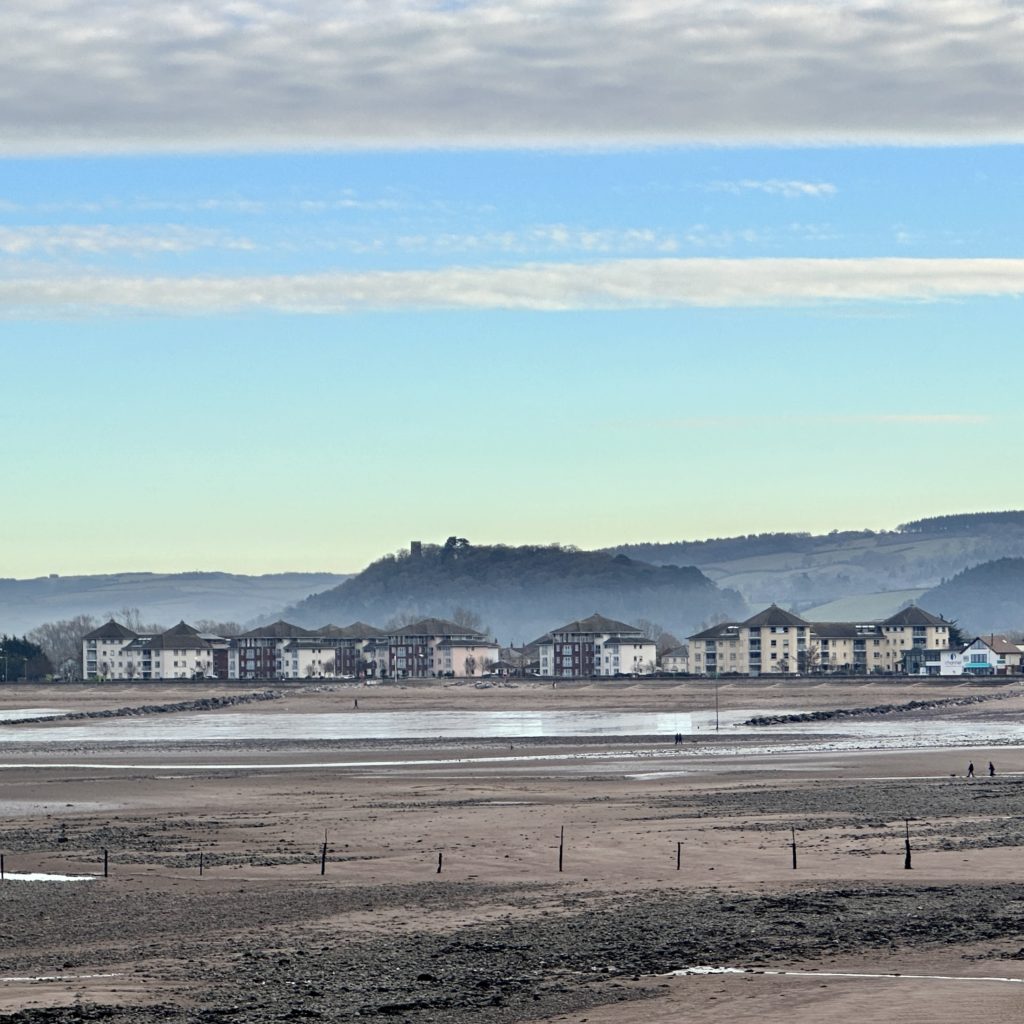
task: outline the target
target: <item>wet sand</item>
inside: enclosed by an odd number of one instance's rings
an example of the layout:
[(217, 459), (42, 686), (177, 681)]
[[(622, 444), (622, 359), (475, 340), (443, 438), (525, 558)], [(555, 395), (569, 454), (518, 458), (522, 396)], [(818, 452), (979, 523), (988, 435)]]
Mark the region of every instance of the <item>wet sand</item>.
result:
[[(680, 748), (668, 737), (414, 741), (243, 741), (162, 745), (51, 742), (47, 726), (0, 726), (0, 845), (7, 871), (98, 872), (107, 849), (111, 876), (84, 883), (4, 881), (0, 886), (0, 1010), (20, 1021), (107, 1019), (129, 1022), (298, 1019), (444, 1021), (763, 1021), (1017, 1019), (1024, 1000), (1024, 790), (1024, 748), (772, 751), (773, 737), (801, 737), (794, 727), (692, 734)], [(262, 715), (375, 711), (592, 709), (628, 712), (675, 710), (709, 718), (715, 687), (708, 683), (474, 689), (470, 686), (296, 688), (253, 712)], [(742, 708), (814, 710), (1011, 691), (1009, 699), (916, 716), (924, 728), (938, 717), (967, 723), (1021, 716), (1019, 688), (880, 683), (826, 684), (719, 684), (720, 713)], [(0, 708), (104, 709), (191, 699), (192, 686), (0, 689)], [(668, 977), (676, 969), (697, 966), (748, 968), (755, 973)], [(964, 778), (969, 759), (981, 772), (991, 758), (997, 777)], [(1, 743), (9, 728), (32, 731), (33, 742)], [(909, 819), (913, 869), (903, 867)], [(326, 829), (326, 872), (319, 873)]]

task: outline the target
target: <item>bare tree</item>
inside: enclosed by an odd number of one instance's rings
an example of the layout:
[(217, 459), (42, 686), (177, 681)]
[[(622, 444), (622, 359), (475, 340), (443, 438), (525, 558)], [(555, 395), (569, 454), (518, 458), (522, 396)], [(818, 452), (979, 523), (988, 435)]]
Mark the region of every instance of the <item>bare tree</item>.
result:
[(337, 669), (337, 663), (335, 658), (330, 658), (322, 664), (323, 675), (332, 677), (336, 675)]
[(477, 663), (476, 657), (472, 655), (468, 655), (465, 660), (464, 665), (464, 670), (467, 677), (475, 674)]
[(821, 650), (818, 644), (812, 642), (807, 645), (804, 651), (798, 653), (798, 669), (802, 672), (809, 674), (813, 674), (819, 671), (821, 664)]
[(482, 619), (480, 615), (470, 609), (460, 606), (458, 606), (452, 609), (452, 621), (457, 624), (468, 630), (482, 633), (485, 632)]
[(667, 631), (663, 631), (656, 639), (656, 645), (657, 655), (659, 659), (668, 652), (682, 646), (682, 642), (673, 634)]
[(134, 680), (138, 670), (135, 661), (129, 658), (125, 665), (125, 677), (129, 680)]
[(116, 611), (106, 612), (106, 618), (119, 622), (137, 634), (155, 634), (164, 632), (166, 627), (161, 624), (153, 622), (147, 623), (142, 621), (141, 612), (137, 607), (124, 607)]
[(236, 637), (245, 631), (240, 623), (231, 621), (220, 621), (209, 619), (199, 619), (192, 624), (200, 633), (209, 634), (221, 637)]
[(97, 627), (97, 621), (91, 615), (80, 615), (73, 618), (45, 623), (30, 632), (26, 638), (41, 647), (53, 665), (63, 668), (69, 661), (78, 666), (74, 676), (80, 675), (82, 659), (82, 637)]
[(640, 629), (645, 637), (656, 642), (658, 641), (665, 631), (661, 625), (650, 620), (643, 618), (637, 621), (637, 628)]

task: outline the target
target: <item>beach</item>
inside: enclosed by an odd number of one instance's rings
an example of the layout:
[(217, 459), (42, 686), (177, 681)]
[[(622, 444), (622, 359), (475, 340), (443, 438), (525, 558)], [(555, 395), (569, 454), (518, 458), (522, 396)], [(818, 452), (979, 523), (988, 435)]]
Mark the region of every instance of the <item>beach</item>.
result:
[[(1024, 742), (1015, 735), (1024, 705), (1019, 683), (910, 680), (831, 682), (795, 679), (571, 684), (354, 686), (326, 682), (273, 688), (275, 699), (202, 711), (157, 711), (107, 718), (105, 712), (187, 703), (203, 693), (246, 695), (243, 684), (23, 687), (0, 689), (0, 714), (98, 712), (95, 718), (0, 724), (0, 802), (5, 873), (78, 876), (74, 881), (4, 879), (1, 888), (0, 1012), (19, 1022), (108, 1019), (127, 1022), (298, 1019), (444, 1021), (767, 1021), (1016, 1019), (1024, 996)], [(750, 715), (896, 707), (915, 701), (937, 707), (759, 727), (743, 725)], [(436, 715), (452, 723), (477, 722), (483, 736), (429, 735)], [(593, 721), (628, 731), (595, 736)]]

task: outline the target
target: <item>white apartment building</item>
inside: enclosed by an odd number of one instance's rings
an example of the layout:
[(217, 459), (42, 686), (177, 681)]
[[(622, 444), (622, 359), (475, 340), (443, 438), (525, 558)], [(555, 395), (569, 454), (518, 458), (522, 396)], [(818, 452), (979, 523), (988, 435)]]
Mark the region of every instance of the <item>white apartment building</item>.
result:
[(662, 657), (661, 664), (663, 671), (674, 673), (685, 673), (689, 671), (689, 649), (687, 645), (682, 645), (666, 652)]
[(227, 640), (202, 635), (196, 629), (183, 622), (160, 634), (135, 636), (123, 649), (124, 665), (119, 664), (116, 678), (148, 680), (153, 679), (216, 679), (215, 649), (226, 649)]
[(125, 648), (137, 637), (137, 633), (112, 619), (102, 626), (84, 635), (82, 639), (82, 670), (84, 679), (125, 678), (126, 666)]

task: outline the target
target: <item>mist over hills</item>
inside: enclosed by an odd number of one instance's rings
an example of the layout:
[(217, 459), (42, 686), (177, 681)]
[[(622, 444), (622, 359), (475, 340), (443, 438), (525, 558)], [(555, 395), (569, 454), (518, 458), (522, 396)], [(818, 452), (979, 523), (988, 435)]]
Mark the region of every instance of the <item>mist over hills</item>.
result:
[(427, 544), (380, 559), (344, 583), (299, 602), (283, 612), (285, 619), (309, 627), (360, 620), (382, 625), (429, 616), (451, 617), (461, 608), (479, 618), (481, 625), (496, 631), (501, 642), (525, 643), (564, 623), (598, 611), (607, 616), (632, 623), (645, 618), (682, 637), (703, 624), (746, 614), (746, 604), (737, 592), (720, 589), (695, 567), (655, 566), (623, 556), (558, 546), (475, 546), (453, 536), (444, 546)]
[(194, 572), (167, 574), (139, 572), (97, 575), (55, 576), (27, 579), (0, 579), (0, 632), (23, 634), (44, 623), (88, 614), (100, 618), (125, 608), (138, 609), (142, 620), (170, 625), (182, 619), (193, 621), (205, 619), (246, 622), (269, 614), (316, 591), (337, 585), (348, 576), (334, 573), (287, 573), (253, 576), (216, 572)]
[(948, 594), (941, 610), (948, 616), (959, 616), (952, 590), (935, 594), (941, 583), (972, 567), (1000, 559), (1024, 557), (1024, 510), (940, 516), (902, 524), (891, 531), (835, 531), (820, 536), (807, 533), (776, 533), (662, 544), (626, 544), (607, 550), (661, 565), (694, 565), (721, 587), (738, 590), (754, 608), (775, 601), (781, 605), (825, 619), (885, 616), (914, 599), (928, 606)]
[(955, 618), (963, 630), (971, 635), (986, 633), (1018, 633), (1024, 630), (1024, 558), (1015, 557), (999, 559), (969, 568), (923, 594), (920, 600), (925, 607), (943, 611), (947, 618)]
[(887, 531), (834, 531), (828, 534), (774, 533), (663, 544), (635, 543), (601, 551), (580, 551), (570, 546), (475, 546), (460, 538), (383, 557), (355, 577), (332, 573), (286, 573), (256, 576), (214, 572), (113, 574), (46, 577), (26, 580), (0, 579), (0, 632), (23, 634), (46, 622), (87, 614), (99, 618), (126, 608), (137, 609), (144, 622), (215, 620), (252, 624), (284, 616), (309, 627), (362, 620), (383, 626), (424, 616), (451, 617), (456, 608), (466, 610), (497, 632), (502, 642), (531, 640), (552, 627), (596, 611), (629, 622), (647, 618), (682, 638), (704, 625), (744, 615), (773, 601), (809, 617), (831, 622), (884, 617), (913, 601), (958, 621), (967, 632), (1020, 631), (1024, 626), (1024, 510), (931, 517), (906, 523)]

